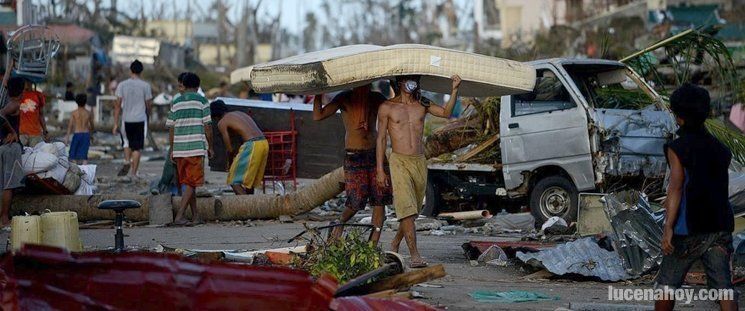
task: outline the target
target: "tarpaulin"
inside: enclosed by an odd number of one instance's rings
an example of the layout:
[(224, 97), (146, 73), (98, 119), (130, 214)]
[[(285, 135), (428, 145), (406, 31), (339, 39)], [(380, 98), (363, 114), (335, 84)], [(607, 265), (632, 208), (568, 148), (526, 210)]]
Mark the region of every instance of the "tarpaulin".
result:
[[(6, 253), (0, 261), (0, 305), (3, 310), (177, 310), (329, 310), (332, 304), (339, 310), (372, 310), (381, 305), (388, 310), (431, 310), (429, 306), (409, 300), (400, 300), (388, 302), (362, 298), (358, 300), (332, 300), (337, 284), (333, 278), (325, 276), (315, 280), (307, 272), (281, 267), (258, 266), (224, 263), (202, 263), (173, 254), (162, 253), (132, 252), (117, 254), (105, 252), (67, 253), (61, 249), (43, 246), (28, 245), (14, 255)], [(367, 309), (355, 308), (368, 305)]]

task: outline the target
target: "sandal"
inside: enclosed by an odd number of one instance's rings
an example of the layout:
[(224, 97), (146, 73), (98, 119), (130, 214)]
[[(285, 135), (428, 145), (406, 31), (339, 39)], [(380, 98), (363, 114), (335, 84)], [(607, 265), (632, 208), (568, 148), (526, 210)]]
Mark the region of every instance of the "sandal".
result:
[(124, 176), (128, 174), (130, 169), (131, 164), (129, 163), (125, 163), (122, 167), (117, 174), (117, 176)]
[(422, 259), (423, 260), (417, 261), (410, 261), (409, 267), (413, 269), (422, 268), (424, 268), (428, 266), (428, 263)]

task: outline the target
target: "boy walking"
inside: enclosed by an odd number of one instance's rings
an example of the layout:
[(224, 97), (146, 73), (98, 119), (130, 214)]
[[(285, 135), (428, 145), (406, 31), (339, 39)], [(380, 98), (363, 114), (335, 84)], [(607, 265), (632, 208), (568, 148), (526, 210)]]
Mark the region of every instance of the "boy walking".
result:
[[(75, 101), (78, 107), (75, 111), (73, 111), (70, 118), (65, 142), (70, 145), (69, 156), (69, 160), (75, 161), (75, 163), (85, 165), (88, 161), (88, 151), (90, 146), (91, 138), (90, 132), (94, 129), (94, 126), (92, 114), (85, 107), (87, 100), (87, 96), (84, 94), (77, 94), (75, 97)], [(71, 144), (69, 140), (70, 134), (74, 131)]]
[[(732, 234), (734, 227), (733, 213), (728, 200), (728, 169), (732, 156), (730, 150), (709, 133), (704, 127), (704, 123), (709, 114), (710, 106), (709, 92), (700, 87), (686, 83), (672, 93), (670, 100), (671, 108), (679, 125), (678, 138), (664, 147), (670, 169), (670, 177), (665, 204), (666, 215), (661, 244), (664, 255), (655, 283), (656, 288), (665, 288), (676, 289), (681, 286), (688, 271), (695, 261), (701, 260), (705, 268), (708, 287), (714, 289), (730, 289), (735, 296), (731, 278), (730, 259), (733, 251), (732, 242)], [(719, 300), (721, 310), (734, 310), (738, 309), (735, 297), (729, 297), (730, 300)], [(655, 310), (673, 310), (675, 300), (658, 300), (655, 304)]]
[(212, 156), (212, 152), (209, 148), (212, 138), (210, 109), (207, 100), (197, 93), (200, 83), (199, 77), (192, 73), (185, 73), (182, 79), (184, 94), (175, 99), (165, 125), (170, 128), (169, 139), (171, 147), (170, 156), (176, 163), (178, 175), (179, 186), (186, 185), (173, 225), (185, 225), (189, 223), (184, 216), (187, 205), (191, 210), (194, 223), (202, 223), (197, 211), (196, 202), (196, 188), (204, 184), (204, 155)]

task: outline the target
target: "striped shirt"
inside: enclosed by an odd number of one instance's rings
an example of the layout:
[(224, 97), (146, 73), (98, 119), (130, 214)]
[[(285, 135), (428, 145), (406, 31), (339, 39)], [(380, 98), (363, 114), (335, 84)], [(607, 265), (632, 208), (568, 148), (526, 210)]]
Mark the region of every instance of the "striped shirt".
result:
[(175, 99), (172, 106), (165, 125), (174, 129), (173, 153), (174, 158), (184, 157), (205, 156), (209, 147), (205, 135), (204, 127), (211, 124), (210, 108), (206, 99), (198, 94), (190, 92), (182, 95)]

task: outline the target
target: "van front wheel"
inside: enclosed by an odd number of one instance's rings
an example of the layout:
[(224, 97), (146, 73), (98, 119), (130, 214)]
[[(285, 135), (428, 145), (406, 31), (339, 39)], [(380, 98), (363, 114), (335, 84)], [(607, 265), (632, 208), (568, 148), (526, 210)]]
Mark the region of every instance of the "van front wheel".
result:
[(572, 222), (576, 221), (578, 206), (578, 192), (572, 181), (562, 176), (551, 176), (539, 180), (532, 189), (529, 202), (531, 213), (535, 219), (535, 224), (538, 229), (545, 221), (551, 217), (557, 216), (563, 218), (568, 224)]

